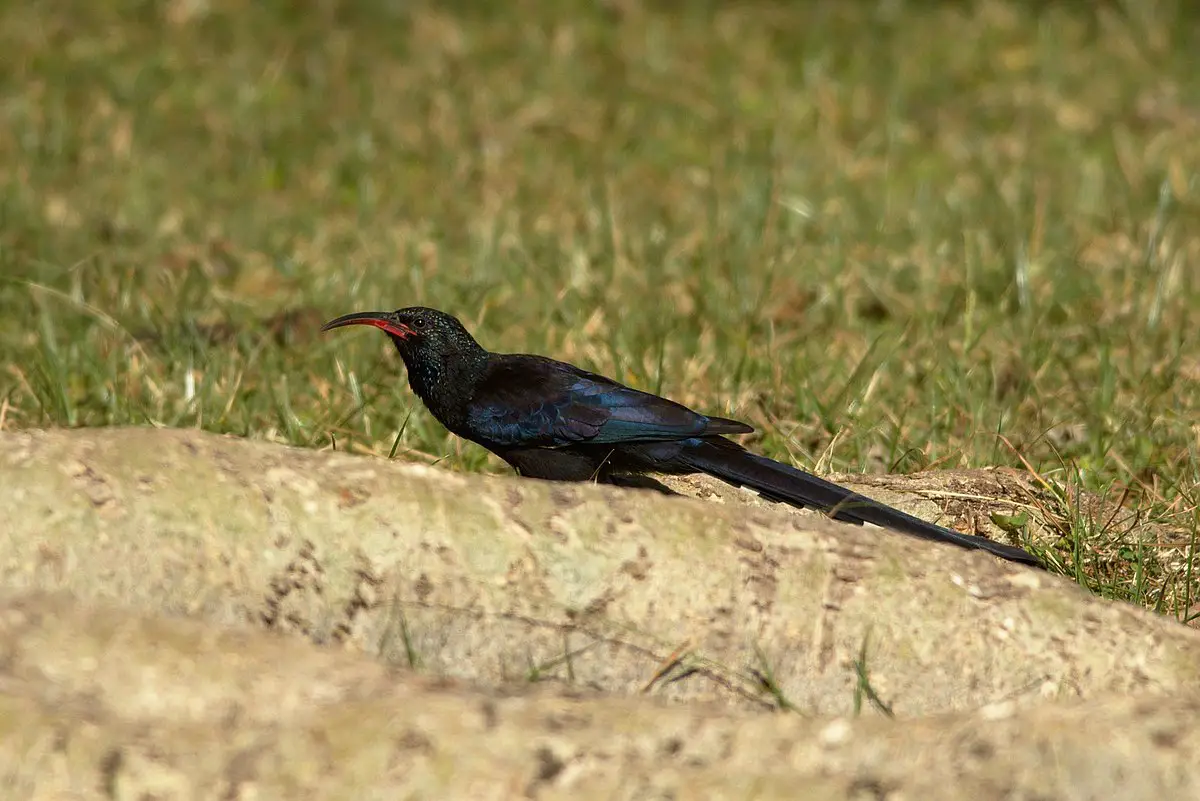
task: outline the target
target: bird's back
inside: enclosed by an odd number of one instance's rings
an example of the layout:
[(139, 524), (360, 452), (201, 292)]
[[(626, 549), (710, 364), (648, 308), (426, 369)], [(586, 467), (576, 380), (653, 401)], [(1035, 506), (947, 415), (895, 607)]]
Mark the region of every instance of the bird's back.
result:
[(523, 445), (546, 445), (559, 447), (576, 443), (612, 444), (677, 440), (690, 437), (750, 432), (751, 426), (722, 418), (710, 418), (673, 401), (629, 387), (611, 379), (547, 357), (524, 354), (494, 354), (470, 398), (470, 417), (476, 441), (504, 446)]

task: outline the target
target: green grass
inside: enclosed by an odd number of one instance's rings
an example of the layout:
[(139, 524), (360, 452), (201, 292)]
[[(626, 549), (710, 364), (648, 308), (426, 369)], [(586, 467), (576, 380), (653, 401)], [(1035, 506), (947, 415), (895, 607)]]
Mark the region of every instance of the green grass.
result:
[[(487, 471), (503, 467), (477, 447), (451, 439), (408, 392), (397, 357), (377, 333), (318, 335), (319, 322), (348, 311), (426, 303), (458, 314), (488, 347), (548, 353), (758, 427), (754, 448), (773, 456), (842, 471), (1027, 464), (1060, 493), (1064, 537), (1051, 547), (1063, 570), (1097, 591), (1185, 616), (1194, 593), (1190, 557), (1197, 529), (1200, 233), (1200, 80), (1191, 57), (1196, 19), (1166, 0), (1103, 4), (750, 2), (734, 4), (525, 0), (488, 14), (457, 3), (234, 2), (147, 4), (6, 4), (0, 12), (0, 426), (186, 425), (322, 448), (330, 445)], [(1158, 526), (1119, 531), (1079, 502), (1079, 489), (1105, 494)]]

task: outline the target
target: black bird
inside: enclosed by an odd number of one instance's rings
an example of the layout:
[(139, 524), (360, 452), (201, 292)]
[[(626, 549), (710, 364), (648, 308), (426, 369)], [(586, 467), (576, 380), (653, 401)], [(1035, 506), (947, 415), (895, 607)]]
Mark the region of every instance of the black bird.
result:
[(795, 468), (749, 452), (723, 435), (751, 433), (752, 426), (729, 419), (699, 414), (676, 402), (634, 389), (566, 363), (537, 355), (492, 353), (481, 347), (456, 318), (428, 307), (409, 307), (390, 312), (359, 312), (339, 317), (322, 326), (322, 331), (349, 325), (373, 325), (388, 334), (406, 365), (412, 390), (448, 430), (495, 453), (523, 476), (548, 480), (616, 482), (629, 475), (706, 473), (732, 484), (749, 487), (771, 500), (822, 510), (839, 520), (859, 524), (867, 522), (921, 538), (981, 550), (1015, 562), (1038, 565), (1037, 560), (1025, 550), (937, 526)]

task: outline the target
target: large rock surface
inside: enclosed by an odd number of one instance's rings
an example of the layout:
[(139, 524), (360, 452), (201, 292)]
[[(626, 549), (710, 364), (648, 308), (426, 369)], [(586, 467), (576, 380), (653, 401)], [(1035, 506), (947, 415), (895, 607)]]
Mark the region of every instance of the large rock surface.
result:
[(969, 552), (779, 509), (660, 496), (656, 493), (483, 477), (183, 431), (109, 429), (0, 435), (0, 699), (8, 725), (0, 743), (1, 775), (49, 797), (71, 777), (99, 776), (100, 787), (141, 787), (155, 797), (244, 797), (227, 788), (256, 785), (260, 797), (291, 797), (312, 792), (351, 797), (667, 797), (794, 797), (798, 786), (811, 798), (1200, 798), (1194, 762), (1200, 689), (1200, 634), (1138, 608), (1097, 600), (1066, 580)]

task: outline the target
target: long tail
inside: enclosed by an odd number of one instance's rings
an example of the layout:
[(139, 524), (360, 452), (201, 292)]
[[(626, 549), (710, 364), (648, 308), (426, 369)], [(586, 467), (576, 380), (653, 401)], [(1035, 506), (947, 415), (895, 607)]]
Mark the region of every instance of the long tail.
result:
[(869, 523), (928, 540), (951, 543), (967, 549), (980, 549), (1010, 561), (1041, 567), (1039, 561), (1025, 550), (995, 542), (983, 537), (965, 534), (930, 523), (803, 471), (752, 453), (727, 440), (715, 438), (703, 440), (690, 440), (679, 452), (675, 459), (694, 470), (706, 473), (733, 484), (752, 488), (767, 498), (800, 507), (811, 507), (830, 513), (835, 519), (858, 524)]

